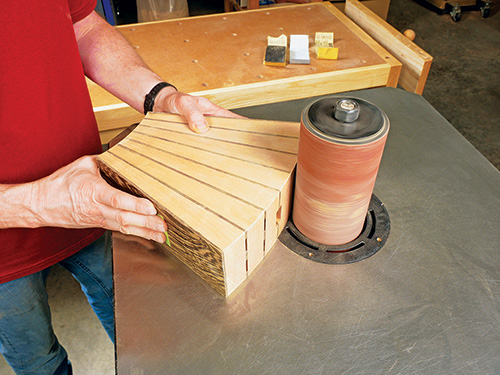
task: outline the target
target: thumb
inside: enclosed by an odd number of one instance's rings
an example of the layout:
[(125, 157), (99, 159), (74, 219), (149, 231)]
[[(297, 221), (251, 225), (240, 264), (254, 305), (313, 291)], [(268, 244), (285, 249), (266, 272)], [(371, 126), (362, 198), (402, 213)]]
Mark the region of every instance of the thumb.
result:
[(197, 133), (204, 133), (209, 130), (209, 126), (207, 121), (202, 113), (198, 109), (196, 105), (192, 104), (185, 108), (183, 112), (184, 116), (188, 122), (189, 128), (193, 131)]

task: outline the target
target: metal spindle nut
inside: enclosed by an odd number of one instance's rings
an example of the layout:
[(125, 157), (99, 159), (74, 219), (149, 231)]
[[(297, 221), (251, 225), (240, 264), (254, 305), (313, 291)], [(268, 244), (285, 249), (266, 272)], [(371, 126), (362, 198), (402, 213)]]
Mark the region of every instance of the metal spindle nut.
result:
[(336, 103), (335, 108), (334, 116), (336, 120), (343, 122), (350, 123), (355, 121), (358, 119), (360, 110), (359, 105), (355, 100), (349, 99), (341, 99)]

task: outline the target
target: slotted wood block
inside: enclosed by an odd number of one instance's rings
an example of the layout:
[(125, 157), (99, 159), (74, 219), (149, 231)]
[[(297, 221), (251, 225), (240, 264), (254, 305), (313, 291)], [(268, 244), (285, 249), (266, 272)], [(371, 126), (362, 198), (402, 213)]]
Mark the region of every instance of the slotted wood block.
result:
[(121, 188), (140, 196), (150, 199), (167, 222), (170, 246), (164, 246), (221, 294), (227, 297), (240, 285), (257, 266), (271, 248), (288, 219), (292, 195), (294, 169), (296, 164), (299, 132), (299, 123), (243, 119), (207, 118), (211, 127), (209, 132), (201, 135), (193, 133), (188, 127), (183, 117), (175, 115), (149, 113), (134, 131), (118, 144), (98, 157), (99, 167), (106, 177)]

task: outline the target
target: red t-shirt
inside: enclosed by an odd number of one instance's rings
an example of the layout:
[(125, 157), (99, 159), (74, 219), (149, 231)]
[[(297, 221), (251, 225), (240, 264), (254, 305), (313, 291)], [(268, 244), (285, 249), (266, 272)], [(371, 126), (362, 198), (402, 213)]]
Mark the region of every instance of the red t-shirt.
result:
[[(48, 175), (84, 155), (95, 154), (102, 151), (96, 124), (72, 25), (89, 15), (96, 5), (96, 0), (62, 0), (42, 1), (16, 0), (3, 2), (0, 14), (1, 35), (0, 72), (0, 184), (7, 184), (29, 182)], [(0, 229), (0, 283), (5, 282), (40, 271), (75, 253), (102, 235), (102, 229), (79, 229), (75, 230), (48, 227), (33, 229)]]

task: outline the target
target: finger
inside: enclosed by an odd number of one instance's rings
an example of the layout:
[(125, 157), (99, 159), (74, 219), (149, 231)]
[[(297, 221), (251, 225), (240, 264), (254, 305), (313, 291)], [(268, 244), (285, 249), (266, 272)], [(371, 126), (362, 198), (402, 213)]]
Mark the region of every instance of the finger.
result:
[(152, 240), (159, 243), (166, 243), (166, 237), (165, 232), (161, 233), (143, 227), (129, 226), (121, 227), (120, 232), (128, 235), (132, 235), (140, 237), (148, 240)]
[(209, 130), (209, 126), (207, 121), (201, 112), (195, 111), (188, 113), (185, 114), (185, 117), (188, 122), (189, 128), (193, 131), (200, 134), (205, 133)]
[(153, 204), (148, 200), (143, 198), (139, 198), (121, 191), (110, 186), (102, 178), (100, 183), (95, 184), (94, 196), (96, 201), (110, 207), (121, 210), (134, 212), (146, 215), (155, 215), (157, 212)]
[(188, 122), (188, 124), (191, 130), (197, 133), (204, 133), (209, 130), (209, 126), (207, 121), (198, 107), (195, 102), (190, 100), (189, 102), (184, 104), (181, 108), (181, 112), (184, 116)]
[(206, 133), (209, 129), (208, 121), (206, 120), (205, 115), (208, 116), (230, 118), (237, 118), (244, 119), (245, 117), (241, 116), (226, 109), (216, 105), (204, 98), (197, 98), (198, 105), (190, 108), (190, 111), (185, 110), (184, 116), (188, 122), (190, 129), (197, 133)]
[(138, 214), (134, 212), (120, 210), (107, 206), (101, 206), (101, 213), (105, 218), (111, 222), (115, 222), (122, 226), (126, 226), (143, 227), (156, 232), (163, 233), (168, 229), (167, 224), (159, 216), (155, 215), (146, 215)]
[(176, 92), (169, 95), (164, 101), (164, 110), (168, 111), (168, 112), (180, 114), (184, 116), (188, 122), (189, 128), (194, 132), (199, 133), (203, 133), (209, 130), (209, 126), (198, 103), (198, 98), (190, 95), (178, 92)]
[(101, 210), (103, 216), (107, 218), (105, 221), (108, 228), (125, 234), (129, 234), (153, 240), (160, 243), (165, 243), (166, 239), (167, 224), (158, 215), (141, 215), (133, 212), (123, 211), (110, 207), (103, 206)]
[(245, 118), (245, 117), (237, 114), (217, 105), (213, 103), (207, 99), (202, 97), (195, 97), (198, 102), (201, 111), (206, 115), (218, 117), (237, 118)]

